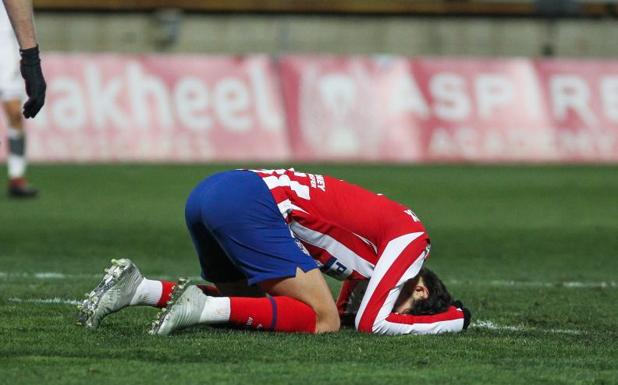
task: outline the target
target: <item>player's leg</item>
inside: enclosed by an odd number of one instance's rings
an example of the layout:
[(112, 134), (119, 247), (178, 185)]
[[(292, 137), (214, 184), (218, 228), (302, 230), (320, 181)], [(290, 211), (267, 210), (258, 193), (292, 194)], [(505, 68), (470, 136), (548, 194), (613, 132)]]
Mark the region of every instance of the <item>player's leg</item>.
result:
[[(95, 329), (106, 316), (129, 306), (151, 306), (161, 308), (166, 307), (176, 283), (171, 281), (161, 280), (154, 280), (143, 277), (137, 266), (131, 261), (127, 259), (114, 260), (101, 281), (92, 291), (86, 294), (86, 298), (78, 307), (78, 322), (86, 327)], [(246, 279), (237, 279), (243, 277), (226, 258), (214, 239), (199, 224), (188, 221), (190, 231), (203, 268), (210, 270), (210, 275), (206, 278), (217, 280), (227, 280), (231, 282), (222, 282), (216, 285), (198, 285), (202, 292), (210, 296), (231, 296), (264, 297), (264, 293), (260, 288), (253, 286), (248, 286)], [(223, 261), (216, 258), (223, 257)]]
[(24, 128), (24, 120), (22, 114), (22, 100), (24, 96), (23, 80), (19, 72), (19, 65), (18, 46), (14, 35), (0, 34), (0, 94), (7, 123), (8, 150), (7, 165), (9, 177), (9, 184), (8, 193), (10, 197), (21, 198), (35, 197), (38, 191), (27, 184), (26, 177), (26, 134)]
[[(169, 312), (161, 313), (152, 330), (153, 334), (166, 334), (178, 328), (198, 323), (228, 323), (266, 330), (297, 332), (316, 332), (335, 331), (339, 328), (338, 314), (331, 294), (314, 261), (299, 249), (264, 183), (253, 173), (232, 172), (205, 181), (193, 192), (187, 204), (187, 221), (194, 241), (209, 237), (215, 239), (233, 266), (245, 276), (249, 285), (257, 284), (272, 296), (263, 298), (223, 297), (217, 299), (207, 298), (196, 288), (178, 289)], [(204, 278), (208, 279), (212, 271), (208, 265), (212, 254), (207, 252), (202, 256), (198, 247), (198, 252), (204, 273)], [(198, 231), (192, 230), (193, 224)]]
[(264, 281), (258, 285), (272, 296), (283, 296), (295, 299), (309, 306), (315, 314), (315, 333), (332, 332), (338, 331), (340, 327), (340, 318), (331, 292), (319, 269), (315, 269), (305, 272), (297, 268), (296, 276), (288, 278)]
[[(126, 307), (133, 306), (150, 306), (160, 308), (165, 307), (170, 299), (176, 282), (164, 280), (149, 279), (143, 276), (137, 266), (130, 259), (120, 259), (111, 261), (111, 266), (106, 269), (106, 273), (98, 285), (90, 292), (86, 293), (86, 297), (78, 307), (78, 323), (95, 330), (105, 317)], [(257, 297), (265, 295), (263, 291), (256, 287), (248, 287), (245, 280), (220, 284), (216, 286), (212, 285), (197, 285), (207, 296), (238, 296)]]
[[(223, 324), (260, 330), (284, 332), (318, 333), (332, 331), (336, 331), (338, 327), (338, 321), (327, 323), (328, 318), (323, 317), (320, 323), (317, 322), (317, 313), (311, 306), (291, 296), (243, 297), (215, 297), (206, 295), (197, 285), (187, 285), (181, 280), (175, 288), (166, 308), (160, 312), (151, 329), (150, 334), (165, 335), (178, 329), (199, 324)], [(282, 285), (287, 287), (281, 292), (294, 293), (289, 287), (300, 289), (299, 284), (292, 284), (288, 283)], [(317, 306), (319, 312), (322, 306)]]
[[(223, 299), (215, 303), (206, 303), (199, 320), (204, 323), (225, 322), (238, 326), (271, 331), (315, 333), (332, 332), (339, 330), (339, 317), (330, 291), (323, 277), (318, 269), (304, 271), (298, 267), (295, 276), (278, 279), (272, 279), (261, 282), (257, 285), (268, 293), (269, 297), (253, 298), (237, 296), (230, 296), (227, 303)], [(228, 318), (221, 318), (220, 314), (226, 314)], [(200, 293), (196, 292), (196, 296), (200, 298)]]
[[(223, 176), (219, 186), (233, 185), (232, 189), (211, 188), (206, 200), (201, 200), (201, 217), (205, 224), (209, 228), (228, 257), (247, 279), (248, 285), (257, 285), (273, 298), (251, 299), (231, 298), (231, 322), (238, 324), (262, 325), (264, 329), (279, 331), (321, 332), (339, 330), (339, 319), (332, 295), (314, 260), (302, 251), (294, 239), (267, 186), (258, 176), (250, 172), (235, 171)], [(263, 322), (256, 322), (257, 317), (261, 317)], [(225, 202), (231, 203), (228, 208)]]
[(339, 327), (339, 318), (328, 288), (316, 283), (322, 278), (317, 269), (306, 273), (299, 269), (297, 277), (270, 281), (263, 283), (263, 287), (271, 291), (272, 296), (264, 297), (216, 297), (207, 295), (197, 286), (186, 286), (184, 282), (179, 283), (175, 288), (167, 309), (163, 309), (153, 324), (150, 334), (166, 335), (178, 329), (199, 324), (225, 324), (261, 330), (285, 332), (320, 333), (337, 331)]
[(23, 198), (33, 197), (37, 195), (37, 190), (28, 185), (26, 178), (26, 168), (27, 164), (26, 157), (26, 136), (24, 128), (23, 118), (21, 114), (21, 100), (18, 98), (3, 101), (3, 108), (5, 112), (8, 128), (7, 132), (8, 140), (8, 149), (7, 164), (9, 179), (8, 193), (10, 197)]
[(289, 228), (265, 183), (253, 173), (247, 172), (238, 176), (244, 178), (244, 182), (236, 187), (234, 201), (243, 202), (238, 211), (232, 210), (234, 221), (224, 221), (220, 224), (215, 220), (219, 215), (219, 206), (204, 209), (205, 221), (215, 221), (210, 226), (217, 229), (215, 233), (222, 247), (245, 275), (250, 285), (257, 285), (273, 297), (269, 304), (265, 300), (257, 301), (232, 300), (232, 315), (236, 322), (242, 322), (245, 315), (248, 321), (256, 316), (250, 311), (236, 311), (236, 301), (245, 305), (237, 308), (248, 310), (261, 305), (266, 309), (265, 313), (274, 319), (272, 330), (281, 331), (319, 332), (336, 331), (339, 327), (339, 319), (333, 297), (315, 261), (300, 248), (292, 236)]
[(105, 317), (128, 306), (147, 306), (162, 307), (169, 301), (175, 282), (160, 280), (152, 280), (144, 277), (136, 265), (129, 259), (112, 260), (111, 267), (105, 269), (106, 273), (100, 282), (93, 290), (86, 294), (86, 297), (78, 307), (78, 323), (95, 330)]
[[(94, 329), (99, 325), (103, 318), (128, 306), (144, 305), (164, 308), (171, 299), (171, 294), (177, 283), (163, 280), (153, 280), (145, 278), (134, 263), (127, 259), (112, 260), (112, 265), (106, 270), (106, 274), (98, 285), (91, 292), (86, 294), (86, 298), (79, 306), (78, 320), (81, 324)], [(217, 286), (209, 285), (199, 285), (200, 290), (211, 296), (233, 295), (252, 296), (264, 296), (262, 289), (254, 287), (249, 287), (243, 274), (236, 269), (219, 246), (215, 238), (211, 236), (200, 220), (200, 210), (196, 194), (192, 194), (187, 203), (185, 213), (187, 225), (202, 267), (202, 276), (207, 280), (218, 282)], [(177, 291), (182, 291), (187, 284), (183, 283)]]

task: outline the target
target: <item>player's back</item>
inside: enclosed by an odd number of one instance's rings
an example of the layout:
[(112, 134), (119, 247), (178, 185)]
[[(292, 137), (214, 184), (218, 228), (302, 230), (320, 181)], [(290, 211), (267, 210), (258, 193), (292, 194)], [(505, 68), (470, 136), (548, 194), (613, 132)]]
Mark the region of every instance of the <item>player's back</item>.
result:
[[(412, 211), (399, 203), (355, 185), (332, 177), (298, 172), (292, 169), (284, 170), (255, 170), (267, 184), (282, 214), (295, 234), (305, 245), (312, 256), (327, 266), (331, 273), (338, 278), (351, 278), (369, 277), (383, 248), (393, 239), (401, 235), (414, 232), (425, 232), (423, 225)], [(338, 270), (332, 265), (334, 256), (341, 265)]]

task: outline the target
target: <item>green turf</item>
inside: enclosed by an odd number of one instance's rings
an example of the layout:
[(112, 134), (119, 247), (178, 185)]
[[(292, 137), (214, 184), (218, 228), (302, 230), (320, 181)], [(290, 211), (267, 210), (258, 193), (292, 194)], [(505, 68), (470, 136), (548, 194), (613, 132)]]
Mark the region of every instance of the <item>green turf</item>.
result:
[[(357, 183), (410, 205), (426, 224), (434, 245), (429, 265), (448, 283), (449, 289), (472, 309), (476, 321), (487, 321), (514, 329), (490, 329), (477, 326), (460, 335), (385, 337), (358, 334), (348, 329), (333, 335), (307, 336), (221, 330), (206, 327), (190, 329), (165, 339), (145, 334), (156, 310), (143, 308), (130, 309), (108, 318), (96, 333), (74, 325), (73, 306), (15, 301), (47, 298), (78, 299), (98, 282), (97, 278), (111, 257), (127, 256), (135, 260), (148, 276), (198, 275), (198, 266), (183, 219), (183, 203), (193, 184), (211, 172), (239, 166), (160, 166), (156, 165), (96, 166), (32, 166), (31, 178), (42, 190), (41, 199), (21, 203), (0, 198), (0, 384), (106, 384), (157, 383), (200, 384), (308, 384), (325, 383), (390, 384), (419, 383), (444, 384), (618, 384), (618, 167), (546, 166), (542, 167), (298, 165), (298, 169), (333, 175)], [(562, 284), (573, 281), (587, 283), (608, 282), (608, 287), (570, 287)], [(69, 274), (64, 278), (33, 275), (45, 272)]]

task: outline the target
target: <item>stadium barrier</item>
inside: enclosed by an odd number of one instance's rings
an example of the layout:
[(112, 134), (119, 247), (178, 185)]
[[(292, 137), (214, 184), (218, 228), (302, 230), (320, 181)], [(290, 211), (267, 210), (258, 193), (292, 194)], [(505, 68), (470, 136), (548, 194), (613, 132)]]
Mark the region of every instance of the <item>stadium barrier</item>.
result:
[(222, 161), (289, 161), (493, 162), (618, 162), (618, 60), (443, 59), (435, 58), (300, 56), (296, 55), (273, 58), (265, 55), (229, 56), (80, 54), (48, 54), (43, 58), (48, 85), (47, 104), (38, 117), (29, 123), (29, 154), (32, 161), (73, 162), (156, 161), (189, 162)]

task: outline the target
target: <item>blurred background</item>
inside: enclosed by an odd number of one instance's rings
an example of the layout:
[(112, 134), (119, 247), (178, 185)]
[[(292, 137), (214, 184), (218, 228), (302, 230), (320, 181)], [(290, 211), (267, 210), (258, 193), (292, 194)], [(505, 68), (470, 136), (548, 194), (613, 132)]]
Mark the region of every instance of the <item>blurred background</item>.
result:
[(31, 124), (28, 154), (33, 162), (148, 162), (275, 161), (460, 162), (618, 162), (618, 38), (618, 2), (588, 0), (451, 0), (437, 1), (393, 0), (270, 0), (188, 1), (36, 0), (35, 7), (40, 44), (45, 54), (44, 69), (49, 84), (46, 108)]

